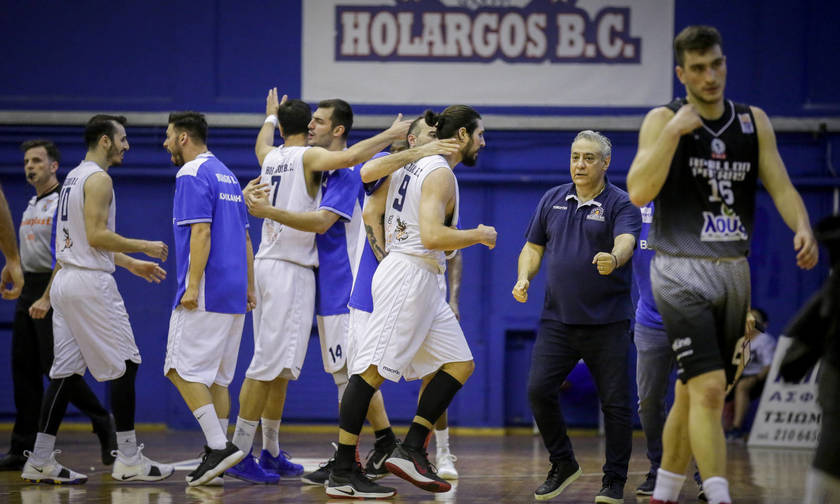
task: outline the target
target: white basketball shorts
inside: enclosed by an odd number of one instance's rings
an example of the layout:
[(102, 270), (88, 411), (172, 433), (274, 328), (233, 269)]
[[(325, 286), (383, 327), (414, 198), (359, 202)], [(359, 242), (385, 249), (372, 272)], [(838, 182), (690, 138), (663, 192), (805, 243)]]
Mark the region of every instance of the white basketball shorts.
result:
[(364, 339), (371, 313), (351, 307), (349, 315), (349, 326), (346, 355), (348, 370), (352, 369), (354, 360), (359, 348), (360, 343)]
[(76, 374), (83, 375), (88, 368), (97, 381), (107, 381), (121, 377), (125, 371), (125, 360), (140, 364), (141, 358), (133, 334), (123, 300), (118, 290), (113, 276), (108, 272), (64, 266), (55, 276), (50, 292), (53, 309), (54, 359), (50, 373), (50, 378), (63, 378)]
[(473, 357), (460, 326), (442, 291), (441, 273), (432, 265), (420, 258), (392, 252), (379, 265), (373, 278), (372, 289), (374, 309), (362, 338), (356, 341), (350, 374), (360, 374), (371, 365), (376, 365), (381, 376), (392, 381), (398, 381), (401, 376), (408, 380), (418, 379), (434, 372), (446, 363), (471, 361)]
[(336, 373), (345, 367), (347, 359), (347, 344), (350, 327), (350, 317), (349, 313), (334, 315), (317, 317), (318, 329), (323, 363), (325, 372), (332, 374)]
[(312, 327), (315, 303), (315, 277), (313, 269), (282, 260), (268, 259), (257, 259), (254, 264), (256, 297), (257, 305), (253, 313), (255, 346), (253, 358), (246, 372), (246, 378), (262, 381), (271, 381), (279, 377), (294, 380), (298, 378), (305, 358)]
[(236, 314), (209, 312), (200, 309), (190, 310), (178, 305), (171, 313), (166, 353), (164, 365), (164, 375), (173, 369), (186, 381), (200, 383), (209, 387), (215, 384), (226, 387), (233, 381), (245, 318), (245, 314)]

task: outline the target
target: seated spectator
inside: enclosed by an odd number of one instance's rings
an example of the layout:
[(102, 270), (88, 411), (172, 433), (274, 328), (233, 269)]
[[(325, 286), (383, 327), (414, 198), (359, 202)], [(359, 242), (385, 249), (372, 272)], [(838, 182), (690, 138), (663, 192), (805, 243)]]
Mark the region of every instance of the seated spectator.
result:
[(727, 440), (734, 441), (744, 437), (749, 433), (749, 428), (744, 428), (744, 421), (752, 400), (759, 398), (771, 366), (776, 346), (776, 338), (766, 333), (767, 315), (761, 308), (752, 308), (751, 311), (756, 320), (755, 327), (750, 334), (750, 358), (744, 369), (743, 373), (734, 390), (734, 411), (731, 429), (727, 431), (726, 436)]

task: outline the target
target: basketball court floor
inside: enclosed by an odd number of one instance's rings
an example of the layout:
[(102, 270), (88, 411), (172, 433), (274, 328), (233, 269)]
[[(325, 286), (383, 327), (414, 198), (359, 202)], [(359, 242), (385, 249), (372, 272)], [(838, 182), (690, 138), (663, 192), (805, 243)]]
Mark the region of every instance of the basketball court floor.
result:
[[(187, 487), (184, 477), (202, 450), (203, 437), (199, 431), (138, 430), (138, 441), (145, 445), (144, 453), (156, 460), (179, 464), (175, 474), (165, 481), (153, 484), (124, 484), (111, 480), (110, 471), (99, 463), (99, 447), (94, 435), (72, 426), (59, 433), (57, 448), (63, 450), (58, 459), (70, 468), (88, 474), (87, 484), (75, 486), (35, 485), (22, 480), (19, 473), (0, 472), (0, 504), (64, 504), (87, 503), (129, 504), (230, 503), (305, 503), (348, 502), (329, 499), (322, 488), (304, 485), (297, 479), (282, 480), (279, 485), (253, 485), (226, 477), (224, 487)], [(521, 430), (509, 435), (488, 434), (473, 430), (459, 432), (454, 428), (451, 444), (460, 478), (449, 493), (441, 494), (427, 493), (391, 475), (379, 482), (397, 488), (397, 496), (384, 502), (425, 503), (512, 503), (533, 502), (533, 491), (543, 480), (549, 468), (546, 452), (539, 437)], [(739, 504), (784, 504), (801, 502), (806, 471), (813, 456), (813, 451), (799, 450), (749, 449), (742, 444), (729, 444), (728, 475), (733, 500)], [(572, 441), (584, 475), (551, 503), (591, 503), (600, 488), (604, 442), (594, 431), (573, 432)], [(292, 426), (281, 431), (281, 447), (309, 470), (332, 454), (336, 432), (328, 427), (307, 428)], [(628, 482), (625, 488), (625, 503), (647, 503), (649, 498), (635, 497), (634, 490), (648, 470), (643, 437), (636, 432)], [(697, 502), (697, 486), (688, 478), (681, 497), (681, 503)], [(366, 430), (362, 435), (361, 455), (363, 460), (372, 444), (372, 436)], [(0, 430), (0, 436), (7, 438), (10, 432)]]

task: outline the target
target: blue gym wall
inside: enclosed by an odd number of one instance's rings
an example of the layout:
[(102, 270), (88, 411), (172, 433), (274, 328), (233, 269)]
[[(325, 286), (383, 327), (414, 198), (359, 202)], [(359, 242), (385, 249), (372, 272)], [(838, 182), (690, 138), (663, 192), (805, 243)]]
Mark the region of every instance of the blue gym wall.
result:
[[(0, 28), (5, 40), (0, 50), (0, 111), (164, 111), (194, 109), (206, 112), (262, 113), (266, 88), (275, 85), (292, 97), (300, 95), (300, 45), (301, 5), (299, 0), (265, 2), (181, 0), (174, 2), (4, 2)], [(568, 181), (568, 150), (574, 131), (494, 131), (488, 122), (487, 146), (475, 168), (459, 167), (463, 226), (493, 224), (499, 232), (498, 246), (491, 251), (476, 246), (465, 251), (461, 310), (463, 327), (476, 359), (476, 372), (450, 407), (451, 424), (492, 427), (529, 421), (525, 391), (530, 350), (542, 303), (543, 274), (534, 281), (530, 303), (519, 305), (510, 295), (525, 227), (542, 193), (554, 185)], [(722, 32), (729, 64), (728, 97), (762, 106), (773, 117), (823, 117), (840, 115), (835, 85), (840, 77), (836, 48), (840, 43), (833, 21), (840, 15), (839, 5), (823, 1), (695, 2), (676, 0), (675, 28), (701, 23), (716, 25)], [(117, 197), (117, 229), (122, 235), (173, 242), (171, 224), (174, 168), (163, 148), (164, 127), (128, 127), (131, 148), (123, 166), (112, 169)], [(176, 285), (172, 277), (160, 285), (151, 285), (120, 270), (117, 277), (144, 360), (138, 376), (137, 421), (164, 422), (173, 427), (193, 427), (194, 421), (172, 385), (162, 376), (169, 312)], [(812, 273), (796, 269), (791, 235), (764, 190), (760, 191), (752, 255), (754, 304), (768, 310), (771, 331), (777, 335), (798, 307), (820, 284), (828, 270), (824, 262)], [(838, 141), (837, 130), (820, 133), (779, 133), (779, 149), (814, 221), (832, 212), (833, 189), (840, 185), (829, 169), (839, 161), (831, 146)], [(82, 126), (0, 125), (0, 179), (17, 222), (32, 190), (24, 183), (19, 143), (34, 136), (52, 138), (63, 152), (62, 175), (83, 157)], [(334, 422), (336, 415), (336, 393), (330, 377), (323, 372), (315, 333), (301, 379), (289, 387), (285, 422)], [(252, 147), (259, 123), (250, 128), (216, 128), (211, 131), (209, 146), (244, 182), (259, 173)], [(0, 317), (0, 418), (10, 418), (13, 413), (9, 348), (13, 303), (1, 302)], [(570, 425), (593, 425), (597, 420), (595, 392), (584, 371), (565, 394)], [(605, 131), (615, 144), (610, 179), (622, 185), (636, 147), (636, 132)], [(494, 107), (481, 112), (524, 115), (643, 115), (643, 109), (573, 109)], [(399, 423), (411, 419), (418, 383), (383, 387), (391, 419)], [(236, 380), (231, 387), (235, 415), (238, 388), (254, 346), (250, 319), (243, 337)], [(355, 106), (356, 114), (420, 113), (424, 107)], [(351, 136), (351, 143), (374, 132), (357, 130)], [(164, 265), (174, 277), (174, 257)], [(337, 81), (334, 96), (341, 96), (341, 85)]]

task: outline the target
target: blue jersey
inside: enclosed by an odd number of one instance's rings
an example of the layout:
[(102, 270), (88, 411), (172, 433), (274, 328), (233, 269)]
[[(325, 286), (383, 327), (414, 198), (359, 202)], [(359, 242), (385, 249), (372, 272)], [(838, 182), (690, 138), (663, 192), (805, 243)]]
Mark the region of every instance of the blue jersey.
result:
[[(371, 290), (372, 279), (378, 265), (378, 262), (371, 248), (367, 243), (365, 232), (360, 234), (364, 235), (360, 237), (357, 252), (357, 259), (356, 274), (354, 280), (352, 292), (349, 302), (349, 307), (371, 313), (373, 310), (373, 304)], [(371, 196), (381, 185), (384, 179), (378, 181), (364, 185), (364, 193)], [(373, 159), (389, 154), (381, 151)]]
[(361, 165), (351, 168), (336, 170), (325, 174), (322, 184), (322, 195), (319, 209), (325, 209), (339, 215), (339, 219), (323, 234), (316, 235), (316, 242), (319, 265), (317, 272), (317, 316), (327, 316), (348, 313), (348, 305), (353, 283), (353, 261), (361, 225), (361, 199), (363, 195), (361, 179), (359, 173)]
[(190, 259), (191, 223), (210, 223), (210, 251), (199, 292), (199, 309), (211, 312), (244, 314), (246, 310), (247, 294), (247, 254), (246, 245), (247, 213), (239, 182), (230, 170), (211, 153), (206, 152), (184, 165), (177, 173), (173, 212), (173, 221), (178, 283), (178, 288), (172, 308), (178, 305), (185, 291)]
[(651, 202), (641, 208), (642, 222), (638, 248), (632, 258), (634, 274), (634, 281), (639, 295), (635, 314), (636, 322), (647, 327), (664, 330), (664, 326), (653, 297), (650, 276), (650, 264), (655, 252), (648, 244), (648, 236), (653, 218), (654, 203)]

